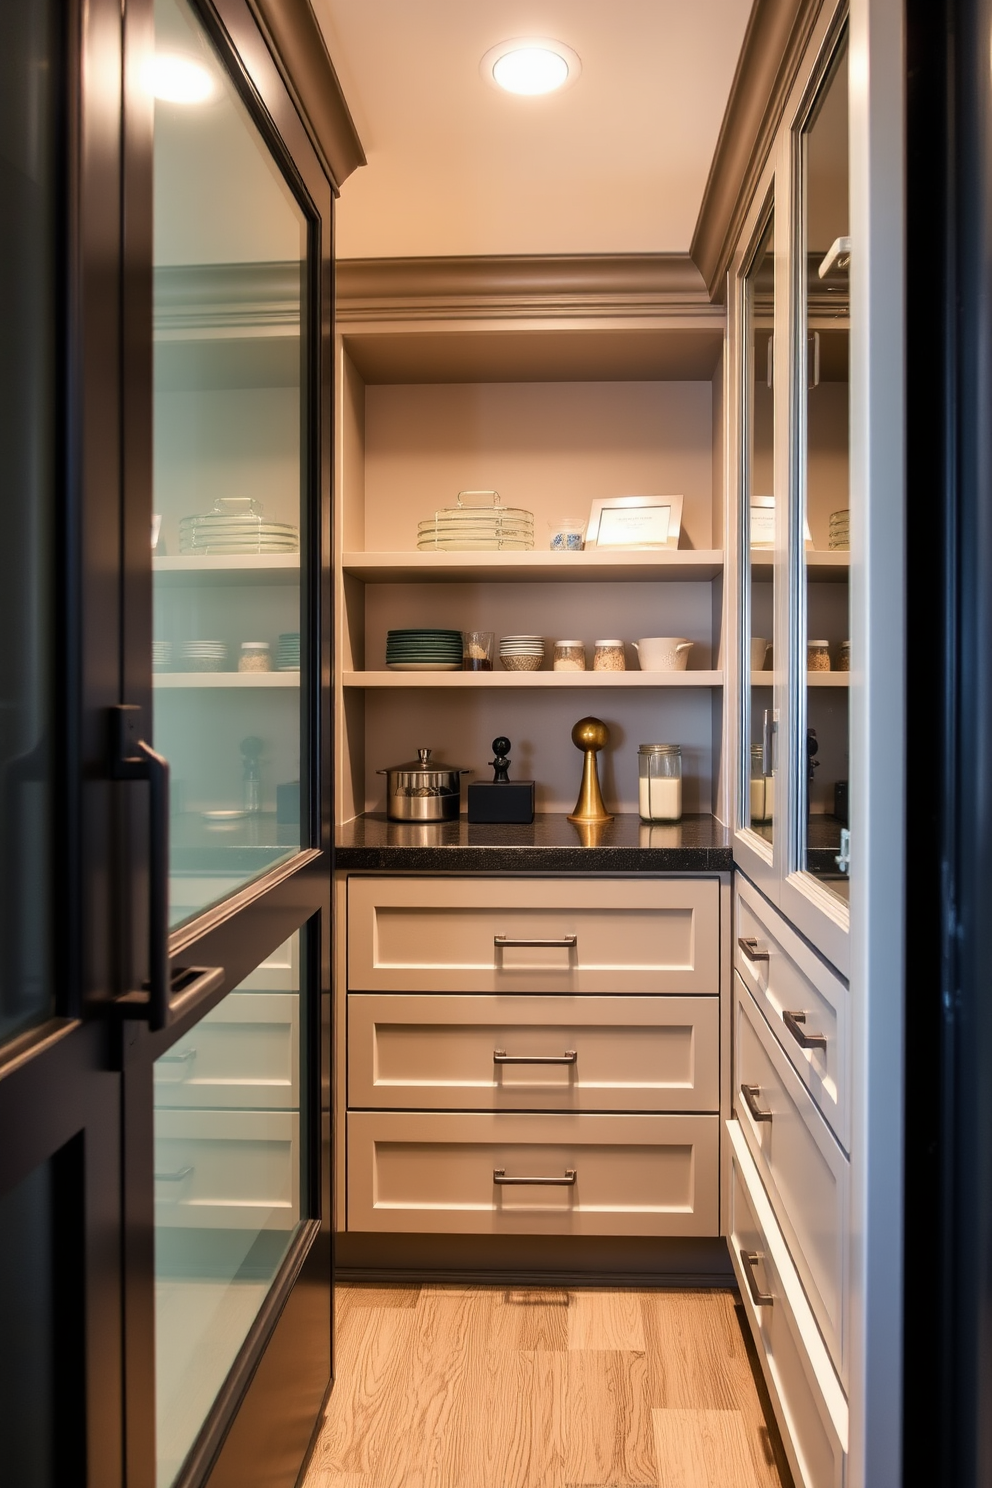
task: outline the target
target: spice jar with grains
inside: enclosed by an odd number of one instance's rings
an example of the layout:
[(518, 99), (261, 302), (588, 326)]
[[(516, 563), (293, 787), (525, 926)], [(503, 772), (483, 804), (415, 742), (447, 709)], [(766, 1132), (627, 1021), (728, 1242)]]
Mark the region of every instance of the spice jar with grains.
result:
[(850, 672), (850, 640), (846, 640), (840, 643), (837, 661), (837, 671), (842, 672)]
[(807, 671), (812, 672), (827, 672), (831, 670), (831, 665), (829, 651), (829, 641), (820, 639), (815, 640), (809, 639), (807, 645)]
[(623, 641), (618, 639), (601, 639), (595, 641), (593, 671), (610, 671), (617, 672), (626, 670), (625, 664), (624, 647)]
[(554, 642), (553, 670), (558, 671), (586, 671), (586, 657), (584, 644), (581, 640), (569, 639), (561, 639)]
[(241, 644), (238, 669), (242, 673), (255, 673), (268, 672), (272, 670), (272, 663), (270, 647), (266, 642), (246, 641)]

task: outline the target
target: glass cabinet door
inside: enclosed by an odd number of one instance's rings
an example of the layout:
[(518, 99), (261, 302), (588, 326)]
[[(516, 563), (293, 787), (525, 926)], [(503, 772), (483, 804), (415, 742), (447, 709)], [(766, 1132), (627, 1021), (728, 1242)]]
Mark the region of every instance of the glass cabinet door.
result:
[(745, 762), (746, 785), (741, 795), (743, 825), (771, 844), (774, 831), (776, 742), (773, 709), (774, 618), (776, 581), (775, 400), (773, 369), (775, 305), (775, 215), (772, 207), (762, 222), (750, 261), (745, 267), (742, 298), (743, 422), (741, 513), (744, 613), (742, 666), (745, 683), (741, 690), (744, 715), (741, 736), (747, 747)]
[(300, 849), (301, 662), (306, 660), (300, 577), (305, 560), (307, 448), (307, 219), (187, 0), (156, 0), (154, 63), (154, 312), (153, 661), (155, 744), (171, 763), (171, 926), (176, 927)]
[(848, 898), (846, 830), (848, 824), (850, 632), (849, 343), (850, 328), (849, 267), (851, 256), (848, 151), (848, 53), (846, 35), (842, 37), (799, 133), (798, 274), (800, 343), (797, 349), (798, 515), (793, 534), (795, 547), (800, 549), (797, 654), (794, 672), (801, 680), (794, 718), (794, 765), (798, 774), (797, 865), (842, 901)]

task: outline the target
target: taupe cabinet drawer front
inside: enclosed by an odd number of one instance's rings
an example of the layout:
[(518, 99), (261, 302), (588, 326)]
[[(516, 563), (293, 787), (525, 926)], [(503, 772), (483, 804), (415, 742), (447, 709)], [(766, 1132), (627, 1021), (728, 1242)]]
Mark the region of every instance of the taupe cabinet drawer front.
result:
[(434, 1109), (604, 1111), (718, 1111), (719, 1004), (715, 998), (370, 995), (349, 996), (348, 1057), (348, 1099), (350, 1107)]
[[(716, 879), (675, 879), (669, 880), (352, 878), (349, 882), (348, 946), (349, 986), (354, 991), (488, 991), (717, 994), (719, 987), (719, 891)], [(518, 944), (546, 940), (549, 945)]]
[(210, 1108), (294, 1109), (299, 1106), (299, 993), (233, 992), (154, 1064), (155, 1107)]
[(772, 1205), (825, 1340), (842, 1378), (846, 1378), (846, 1262), (849, 1203), (849, 1164), (744, 986), (738, 981), (735, 997), (734, 1106), (740, 1127), (771, 1196)]
[(737, 874), (734, 957), (736, 969), (766, 1015), (792, 1065), (846, 1151), (850, 1142), (850, 1037), (849, 990), (741, 876)]
[(731, 1122), (731, 1189), (730, 1244), (741, 1293), (752, 1328), (797, 1488), (843, 1488), (847, 1448), (848, 1414), (845, 1398), (830, 1363), (754, 1166), (735, 1122)]
[(155, 1116), (155, 1213), (157, 1225), (237, 1229), (291, 1229), (299, 1220), (299, 1115), (289, 1111), (213, 1111), (157, 1110)]
[[(506, 1234), (703, 1236), (717, 1234), (718, 1117), (692, 1115), (446, 1114), (353, 1112), (348, 1115), (348, 1225), (352, 1230)], [(518, 1184), (521, 1178), (541, 1180), (535, 1184)]]

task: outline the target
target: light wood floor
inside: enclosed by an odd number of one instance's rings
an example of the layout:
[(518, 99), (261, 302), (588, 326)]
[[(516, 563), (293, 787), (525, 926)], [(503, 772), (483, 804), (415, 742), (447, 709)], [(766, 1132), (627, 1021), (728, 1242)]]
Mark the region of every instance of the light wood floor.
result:
[(347, 1285), (337, 1288), (336, 1385), (303, 1488), (588, 1488), (792, 1488), (779, 1444), (769, 1431), (730, 1291), (549, 1290), (427, 1286), (400, 1288)]

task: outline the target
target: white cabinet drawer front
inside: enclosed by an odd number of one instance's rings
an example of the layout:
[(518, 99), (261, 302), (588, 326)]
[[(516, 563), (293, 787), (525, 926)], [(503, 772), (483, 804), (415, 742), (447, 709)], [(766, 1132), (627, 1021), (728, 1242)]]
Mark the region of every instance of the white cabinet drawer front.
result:
[[(718, 1111), (719, 1003), (713, 998), (370, 995), (350, 994), (348, 1035), (349, 1103), (350, 1107), (507, 1110)], [(560, 1061), (553, 1063), (512, 1063), (514, 1059)]]
[(849, 1163), (740, 980), (735, 988), (734, 1057), (734, 1110), (750, 1149), (770, 1191), (774, 1209), (814, 1312), (842, 1378), (846, 1378), (846, 1261), (849, 1202)]
[(241, 1229), (291, 1229), (299, 1219), (299, 1118), (296, 1112), (158, 1110), (155, 1115), (155, 1224), (172, 1226)]
[[(348, 1116), (348, 1228), (360, 1231), (515, 1234), (708, 1236), (718, 1230), (718, 1117), (486, 1113), (452, 1114), (351, 1112)], [(541, 1178), (538, 1185), (514, 1185), (519, 1178)]]
[[(492, 991), (716, 994), (719, 986), (719, 884), (713, 879), (668, 880), (372, 878), (349, 879), (349, 988), (364, 991)], [(549, 940), (547, 947), (511, 943)]]
[(154, 1064), (155, 1107), (251, 1109), (291, 1109), (299, 1106), (299, 995), (295, 993), (232, 992)]
[[(850, 1148), (850, 990), (741, 877), (737, 875), (734, 957), (736, 967), (748, 989), (763, 1008), (791, 1062), (846, 1151)], [(759, 953), (759, 959), (751, 959), (742, 947), (742, 940)], [(804, 1049), (802, 1038), (813, 1045)]]
[(848, 1434), (847, 1405), (773, 1217), (759, 1179), (736, 1124), (731, 1121), (731, 1246), (735, 1269), (797, 1488), (844, 1488)]

